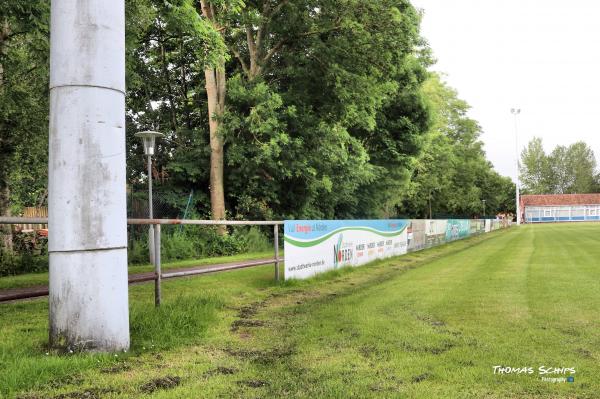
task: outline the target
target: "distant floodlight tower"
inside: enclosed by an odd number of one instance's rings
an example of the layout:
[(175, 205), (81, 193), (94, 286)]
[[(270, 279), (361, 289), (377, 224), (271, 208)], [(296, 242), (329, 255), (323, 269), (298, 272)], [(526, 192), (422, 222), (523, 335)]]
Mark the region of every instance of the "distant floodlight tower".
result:
[(514, 117), (515, 142), (516, 154), (516, 205), (517, 221), (517, 225), (521, 224), (520, 199), (520, 188), (519, 165), (519, 152), (518, 137), (517, 116), (521, 113), (521, 109), (516, 108), (512, 108), (511, 111)]
[(128, 301), (125, 143), (125, 13), (124, 0), (85, 0), (52, 0), (51, 9), (49, 178), (49, 250), (50, 266), (49, 289), (49, 343), (54, 346), (99, 351), (114, 351), (128, 349), (130, 343)]
[[(161, 133), (153, 131), (143, 131), (135, 134), (135, 136), (141, 138), (143, 143), (144, 153), (147, 158), (148, 188), (149, 192), (148, 201), (149, 212), (148, 213), (149, 219), (154, 219), (153, 210), (153, 200), (152, 177), (152, 157), (155, 153), (155, 149), (156, 139), (165, 136)], [(154, 253), (154, 225), (149, 225), (149, 234), (148, 239), (150, 255), (150, 263), (155, 264)]]

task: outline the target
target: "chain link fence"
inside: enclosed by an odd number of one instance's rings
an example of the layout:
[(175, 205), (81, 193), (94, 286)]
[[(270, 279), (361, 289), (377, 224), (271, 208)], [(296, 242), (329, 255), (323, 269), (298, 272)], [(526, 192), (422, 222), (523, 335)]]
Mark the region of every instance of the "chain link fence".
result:
[[(169, 261), (228, 255), (234, 255), (249, 252), (268, 251), (272, 250), (273, 234), (269, 226), (229, 226), (227, 236), (219, 235), (217, 226), (179, 225), (162, 225), (162, 231), (161, 252), (163, 261)], [(202, 197), (195, 194), (193, 190), (187, 193), (183, 192), (178, 193), (171, 190), (162, 191), (159, 184), (153, 192), (153, 219), (208, 219), (207, 215), (199, 215), (197, 209), (197, 201)], [(149, 226), (139, 225), (128, 225), (128, 242), (129, 264), (148, 263), (150, 259)], [(149, 216), (148, 185), (132, 185), (128, 187), (127, 216), (132, 219), (147, 219)]]

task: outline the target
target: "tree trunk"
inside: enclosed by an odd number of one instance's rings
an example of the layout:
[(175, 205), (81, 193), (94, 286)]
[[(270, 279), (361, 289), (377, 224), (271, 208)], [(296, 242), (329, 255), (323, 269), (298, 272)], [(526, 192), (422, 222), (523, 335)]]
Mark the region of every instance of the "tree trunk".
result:
[[(13, 252), (13, 244), (12, 225), (0, 225), (0, 248), (9, 252)], [(8, 185), (0, 186), (0, 216), (10, 216), (10, 191)]]
[[(224, 180), (224, 143), (219, 131), (225, 107), (226, 83), (226, 77), (224, 61), (218, 68), (210, 67), (205, 67), (205, 83), (207, 96), (209, 119), (210, 143), (211, 154), (210, 163), (210, 192), (212, 220), (221, 220), (225, 219)], [(201, 5), (203, 16), (211, 21), (218, 30), (219, 28), (216, 22), (213, 9), (207, 1), (201, 1)], [(218, 230), (219, 234), (224, 235), (227, 231), (225, 226), (219, 226)]]
[[(225, 87), (224, 83), (225, 75), (224, 71), (219, 71), (212, 68), (206, 68), (205, 73), (209, 118), (210, 142), (211, 155), (210, 162), (210, 193), (212, 218), (215, 220), (225, 219), (224, 184), (223, 180), (224, 176), (224, 163), (223, 140), (219, 131), (224, 109), (224, 99)], [(218, 230), (222, 235), (226, 230), (223, 226)]]
[[(8, 184), (0, 176), (0, 216), (10, 216), (10, 192)], [(0, 248), (12, 252), (13, 248), (12, 225), (0, 225)], [(10, 27), (7, 21), (4, 21), (0, 26), (0, 56), (4, 51), (4, 47), (10, 33)], [(0, 92), (3, 88), (4, 82), (4, 67), (0, 62)], [(0, 137), (0, 149), (4, 144)]]

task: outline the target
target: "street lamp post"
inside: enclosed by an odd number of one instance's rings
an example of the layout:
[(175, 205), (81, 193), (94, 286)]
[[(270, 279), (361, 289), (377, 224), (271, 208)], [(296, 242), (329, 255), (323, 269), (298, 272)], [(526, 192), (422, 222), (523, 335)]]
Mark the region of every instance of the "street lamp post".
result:
[[(149, 219), (154, 219), (153, 210), (153, 200), (152, 177), (152, 157), (155, 153), (155, 139), (165, 136), (161, 133), (153, 131), (143, 131), (135, 134), (135, 136), (141, 138), (144, 146), (144, 153), (147, 158), (148, 184), (149, 196), (148, 204), (149, 210)], [(154, 246), (153, 244), (154, 240), (154, 226), (149, 224), (149, 243), (150, 263), (154, 264), (155, 259)]]
[(516, 156), (516, 201), (517, 225), (521, 224), (520, 199), (519, 200), (520, 192), (519, 194), (520, 189), (519, 166), (519, 154), (518, 137), (517, 120), (517, 116), (521, 113), (521, 109), (516, 108), (512, 108), (511, 111), (514, 117), (515, 142)]
[(485, 219), (486, 213), (486, 200), (484, 199), (482, 200), (483, 206), (483, 216)]

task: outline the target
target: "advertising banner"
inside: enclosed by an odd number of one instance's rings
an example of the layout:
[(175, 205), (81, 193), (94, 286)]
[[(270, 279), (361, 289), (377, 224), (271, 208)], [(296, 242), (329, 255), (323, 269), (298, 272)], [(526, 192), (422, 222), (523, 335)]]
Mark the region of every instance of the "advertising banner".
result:
[(426, 221), (422, 219), (415, 219), (409, 220), (409, 224), (407, 228), (407, 248), (409, 252), (421, 250), (421, 249), (425, 248), (426, 240), (425, 229), (426, 231)]
[(491, 220), (492, 226), (491, 225), (491, 230), (493, 231), (497, 230), (501, 228), (501, 225), (500, 220)]
[(480, 234), (485, 233), (485, 220), (481, 219), (473, 219), (469, 221), (470, 223), (470, 235), (476, 235)]
[(446, 242), (448, 242), (468, 237), (470, 232), (470, 224), (469, 220), (461, 219), (463, 220), (454, 219), (450, 219), (447, 221), (446, 236)]
[(446, 238), (447, 220), (425, 220), (426, 226), (426, 233), (425, 231), (426, 239), (426, 243), (425, 247), (428, 248), (440, 245), (446, 242)]
[(492, 220), (490, 219), (485, 219), (485, 232), (487, 233), (491, 231), (492, 225)]
[(285, 279), (304, 279), (323, 272), (347, 266), (358, 266), (378, 259), (405, 254), (407, 250), (407, 229), (409, 220), (391, 220), (290, 220), (284, 222)]

